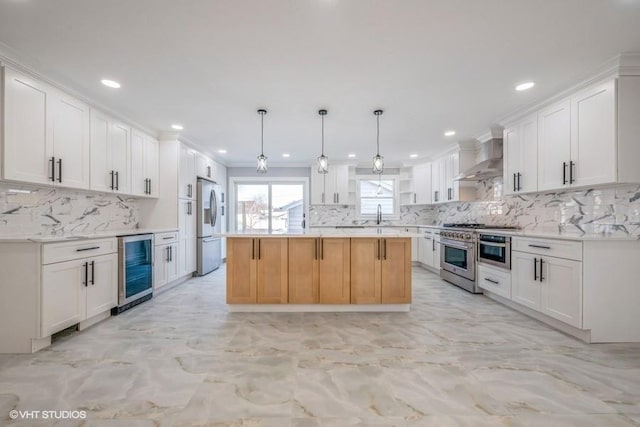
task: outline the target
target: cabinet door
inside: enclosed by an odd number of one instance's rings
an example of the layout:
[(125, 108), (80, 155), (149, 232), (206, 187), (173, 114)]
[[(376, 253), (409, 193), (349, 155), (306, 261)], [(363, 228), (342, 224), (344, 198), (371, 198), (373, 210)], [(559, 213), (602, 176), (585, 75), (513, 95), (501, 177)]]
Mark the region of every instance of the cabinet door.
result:
[(167, 263), (167, 282), (171, 282), (176, 279), (180, 276), (180, 261), (183, 254), (180, 253), (179, 247), (179, 243), (174, 243), (169, 245), (169, 259)]
[(112, 168), (116, 175), (116, 192), (127, 194), (131, 192), (130, 146), (131, 128), (121, 123), (113, 122), (110, 127), (110, 131), (109, 146), (108, 150)]
[(432, 201), (431, 163), (416, 165), (413, 169), (413, 185), (415, 196), (415, 204), (422, 205), (431, 203)]
[(351, 240), (351, 304), (379, 304), (382, 302), (381, 285), (381, 253), (382, 239), (374, 238), (355, 238)]
[(432, 267), (438, 272), (440, 271), (441, 256), (440, 251), (441, 253), (441, 245), (439, 241), (439, 236), (437, 239), (435, 233), (434, 235), (432, 244), (433, 254), (433, 263)]
[(412, 283), (411, 278), (412, 274), (411, 267), (411, 240), (408, 238), (384, 238), (382, 241), (382, 258), (381, 279), (382, 301), (383, 304), (406, 304), (411, 303), (412, 298), (411, 287)]
[(86, 308), (86, 287), (85, 283), (86, 267), (86, 260), (82, 259), (52, 264), (43, 266), (41, 310), (42, 337), (47, 336), (80, 322), (85, 319)]
[(329, 172), (326, 174), (324, 174), (324, 203), (329, 205), (336, 204), (336, 171), (335, 167), (329, 167)]
[(320, 302), (324, 304), (348, 304), (350, 301), (350, 238), (321, 238), (320, 253)]
[(441, 163), (438, 159), (432, 163), (432, 181), (431, 179), (432, 186), (431, 191), (432, 199), (432, 203), (438, 203), (442, 202), (442, 194), (440, 186), (441, 186), (441, 177), (440, 173)]
[(288, 252), (288, 275), (289, 279), (288, 290), (289, 297), (288, 302), (294, 304), (315, 304), (319, 302), (319, 239), (313, 238), (290, 238)]
[(56, 159), (56, 166), (57, 182), (60, 186), (82, 189), (89, 189), (90, 185), (90, 111), (89, 106), (60, 92), (56, 92), (54, 96), (50, 97), (53, 117), (53, 139), (54, 155)]
[(257, 302), (264, 304), (284, 304), (288, 302), (288, 238), (261, 238), (256, 241), (258, 241), (258, 247), (257, 254), (258, 258), (257, 271)]
[(574, 164), (573, 173), (574, 184), (579, 186), (603, 184), (616, 182), (617, 178), (616, 149), (616, 89), (615, 80), (611, 80), (605, 83), (581, 92), (572, 98), (572, 104), (571, 159)]
[(542, 262), (541, 274), (542, 294), (541, 311), (550, 316), (578, 328), (582, 328), (582, 263), (578, 261), (569, 260), (558, 258), (547, 257), (541, 258)]
[(174, 255), (178, 262), (178, 276), (182, 276), (193, 273), (196, 269), (196, 238), (185, 238), (178, 241), (178, 251), (176, 255)]
[(147, 182), (145, 181), (147, 178), (145, 168), (145, 136), (140, 132), (132, 129), (131, 138), (131, 194), (141, 196), (146, 196), (146, 190)]
[(156, 246), (154, 256), (154, 288), (158, 289), (167, 284), (167, 265), (169, 256), (168, 251), (168, 245), (164, 245), (160, 246)]
[(537, 279), (539, 268), (539, 258), (532, 254), (512, 251), (512, 300), (523, 305), (536, 310), (540, 310), (541, 302), (541, 283)]
[(257, 290), (257, 260), (255, 243), (255, 239), (247, 238), (227, 238), (227, 275), (226, 302), (229, 304), (248, 304), (257, 302), (256, 294)]
[(517, 173), (522, 173), (523, 168), (522, 161), (522, 145), (519, 140), (520, 135), (519, 131), (519, 127), (516, 123), (513, 127), (505, 128), (503, 133), (504, 161), (504, 176), (503, 181), (504, 183), (503, 190), (506, 195), (518, 192), (517, 185)]
[(311, 169), (311, 205), (319, 205), (324, 204), (324, 200), (325, 182), (326, 174), (319, 174), (313, 166)]
[(340, 165), (334, 166), (335, 182), (336, 204), (348, 204), (348, 195), (349, 167), (346, 165)]
[(196, 217), (195, 213), (196, 209), (196, 204), (194, 200), (184, 199), (179, 199), (179, 219), (179, 229), (180, 239), (196, 238)]
[(118, 297), (118, 254), (110, 254), (86, 260), (90, 263), (89, 270), (89, 283), (86, 289), (86, 317), (87, 319), (111, 309), (117, 305)]
[(145, 176), (149, 181), (150, 192), (149, 196), (159, 198), (159, 142), (155, 139), (145, 135), (144, 156), (144, 166)]
[(541, 191), (561, 188), (569, 183), (569, 174), (568, 169), (571, 156), (571, 127), (570, 100), (566, 100), (540, 111), (538, 115), (538, 190)]
[(90, 186), (92, 190), (107, 192), (112, 191), (111, 184), (111, 172), (112, 170), (109, 151), (110, 119), (105, 115), (95, 109), (91, 109), (90, 158)]
[(446, 184), (444, 189), (444, 193), (448, 201), (455, 201), (459, 200), (459, 182), (453, 179), (460, 173), (460, 154), (456, 152), (457, 153), (453, 153), (446, 157), (446, 175), (445, 180)]
[(196, 173), (198, 177), (202, 177), (212, 179), (212, 171), (211, 160), (207, 157), (202, 154), (198, 153), (196, 156)]
[(180, 150), (179, 177), (179, 190), (178, 194), (180, 198), (195, 198), (196, 186), (196, 152), (193, 150), (185, 146), (181, 146)]
[(52, 167), (50, 160), (53, 155), (52, 122), (51, 111), (48, 106), (52, 88), (38, 81), (19, 74), (8, 68), (4, 68), (4, 157), (3, 161), (4, 179), (40, 184), (53, 184), (51, 179)]

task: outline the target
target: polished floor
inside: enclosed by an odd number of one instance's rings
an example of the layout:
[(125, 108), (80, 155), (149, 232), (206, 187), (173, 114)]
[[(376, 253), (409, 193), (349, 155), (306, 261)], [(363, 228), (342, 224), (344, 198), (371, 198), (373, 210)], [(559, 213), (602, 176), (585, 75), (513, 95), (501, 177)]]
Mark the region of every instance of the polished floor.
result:
[[(410, 313), (363, 314), (264, 314), (228, 313), (224, 303), (224, 270), (187, 282), (122, 315), (110, 319), (86, 331), (67, 336), (35, 355), (0, 356), (0, 425), (121, 426), (297, 426), (475, 426), (640, 426), (640, 345), (587, 345), (478, 295), (471, 295), (440, 280), (437, 276), (414, 267), (414, 303)], [(10, 410), (87, 410), (87, 420), (70, 421), (24, 420), (9, 421)]]

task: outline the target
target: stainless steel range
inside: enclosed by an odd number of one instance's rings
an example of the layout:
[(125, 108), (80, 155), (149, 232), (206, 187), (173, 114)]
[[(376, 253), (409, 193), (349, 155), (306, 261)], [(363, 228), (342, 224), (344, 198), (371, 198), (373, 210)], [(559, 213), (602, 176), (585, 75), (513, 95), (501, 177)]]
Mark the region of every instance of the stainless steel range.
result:
[(499, 227), (473, 223), (474, 224), (444, 224), (440, 234), (441, 238), (441, 269), (440, 274), (443, 279), (468, 291), (474, 293), (480, 293), (483, 291), (477, 286), (476, 279), (478, 236), (477, 229), (510, 229), (510, 227)]

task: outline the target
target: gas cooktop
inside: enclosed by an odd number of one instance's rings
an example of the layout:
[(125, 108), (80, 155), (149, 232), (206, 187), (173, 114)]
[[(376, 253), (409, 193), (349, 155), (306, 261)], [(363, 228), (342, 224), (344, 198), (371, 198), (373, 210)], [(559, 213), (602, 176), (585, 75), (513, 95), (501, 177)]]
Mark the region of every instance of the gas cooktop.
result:
[(518, 229), (518, 227), (508, 226), (493, 225), (489, 225), (477, 223), (447, 223), (443, 224), (443, 228), (451, 228), (474, 229), (492, 229), (509, 230)]

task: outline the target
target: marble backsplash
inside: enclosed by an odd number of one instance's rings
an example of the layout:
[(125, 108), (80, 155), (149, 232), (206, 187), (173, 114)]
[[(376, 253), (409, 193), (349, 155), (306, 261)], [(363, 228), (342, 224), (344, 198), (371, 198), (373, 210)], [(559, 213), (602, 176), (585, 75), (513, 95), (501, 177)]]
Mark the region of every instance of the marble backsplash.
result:
[(0, 183), (0, 236), (48, 236), (89, 233), (113, 230), (125, 230), (137, 228), (138, 223), (138, 207), (135, 199), (112, 194), (94, 193), (51, 187), (38, 187)]
[[(478, 201), (470, 202), (456, 202), (438, 205), (414, 206), (405, 206), (401, 208), (400, 219), (389, 221), (383, 221), (385, 225), (408, 225), (412, 224), (437, 225), (453, 222), (475, 222), (496, 225), (514, 226), (530, 231), (550, 233), (631, 235), (640, 237), (640, 185), (626, 185), (613, 187), (538, 193), (510, 196), (502, 196), (502, 180), (497, 178), (493, 180), (481, 182), (477, 185)], [(358, 220), (354, 207), (334, 206), (312, 206), (310, 213), (311, 226), (330, 225), (373, 224), (373, 221)]]

